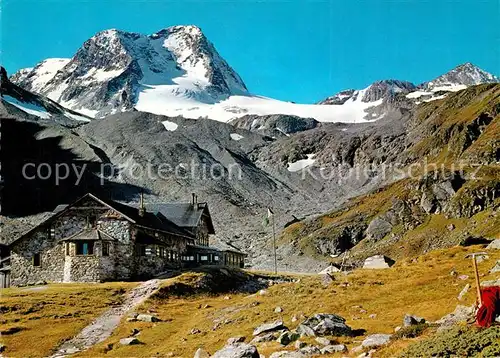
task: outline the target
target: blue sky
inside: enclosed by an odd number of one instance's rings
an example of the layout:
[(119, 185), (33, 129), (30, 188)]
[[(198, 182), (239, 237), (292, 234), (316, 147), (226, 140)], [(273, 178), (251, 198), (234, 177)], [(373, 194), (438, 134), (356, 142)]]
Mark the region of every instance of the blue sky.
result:
[(168, 26), (180, 24), (194, 24), (200, 27), (225, 59), (241, 75), (251, 92), (280, 99), (308, 103), (312, 103), (346, 88), (361, 88), (378, 79), (395, 78), (419, 83), (437, 76), (461, 63), (470, 61), (490, 72), (500, 76), (500, 2), (496, 0), (440, 0), (418, 1), (413, 0), (315, 1), (296, 0), (268, 1), (233, 0), (226, 1), (96, 0), (1, 0), (1, 61), (10, 73), (22, 67), (29, 67), (48, 57), (71, 57), (86, 39), (103, 29), (113, 28), (150, 34)]

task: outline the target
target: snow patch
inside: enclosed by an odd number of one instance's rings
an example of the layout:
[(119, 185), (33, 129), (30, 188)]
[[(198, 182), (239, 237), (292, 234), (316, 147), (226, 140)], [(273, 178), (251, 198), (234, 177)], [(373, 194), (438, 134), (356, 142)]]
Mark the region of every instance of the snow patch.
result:
[(232, 140), (238, 141), (244, 138), (242, 135), (235, 133), (231, 133), (230, 136)]
[(296, 172), (308, 167), (315, 163), (315, 159), (313, 159), (315, 155), (315, 154), (308, 154), (306, 159), (302, 159), (295, 162), (289, 162), (288, 164), (288, 168), (287, 168), (289, 172)]
[(44, 107), (31, 103), (26, 102), (22, 102), (13, 97), (9, 96), (3, 96), (2, 98), (7, 102), (16, 107), (29, 114), (45, 119), (49, 119), (51, 116)]
[(177, 130), (178, 126), (179, 125), (175, 123), (170, 121), (162, 121), (163, 126), (164, 126), (167, 131), (173, 131)]

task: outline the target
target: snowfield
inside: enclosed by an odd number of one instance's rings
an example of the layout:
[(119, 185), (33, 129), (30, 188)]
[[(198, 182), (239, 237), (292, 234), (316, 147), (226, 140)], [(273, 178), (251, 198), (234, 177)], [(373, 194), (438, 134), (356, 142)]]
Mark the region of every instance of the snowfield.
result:
[(164, 126), (167, 131), (173, 131), (177, 130), (178, 126), (179, 125), (175, 123), (170, 121), (162, 121), (163, 126)]
[(232, 140), (238, 141), (244, 138), (242, 135), (235, 133), (231, 133), (230, 136)]
[(10, 96), (7, 95), (2, 97), (2, 99), (14, 106), (29, 114), (45, 119), (49, 119), (51, 116), (44, 107), (34, 104), (26, 102), (22, 102)]
[(287, 168), (289, 172), (297, 172), (314, 164), (315, 160), (314, 158), (315, 154), (308, 154), (306, 159), (299, 160), (295, 162), (288, 163), (288, 168)]
[[(382, 100), (366, 103), (359, 100), (349, 100), (342, 105), (299, 104), (277, 100), (260, 96), (231, 96), (227, 99), (216, 103), (205, 103), (189, 96), (189, 92), (180, 93), (175, 86), (150, 86), (139, 93), (138, 100), (135, 108), (140, 111), (169, 116), (182, 116), (186, 118), (196, 119), (202, 117), (224, 122), (249, 114), (262, 115), (280, 114), (295, 115), (301, 117), (311, 117), (321, 122), (361, 123), (376, 120), (373, 116), (367, 115), (366, 109), (382, 104)], [(362, 98), (361, 94), (358, 98)]]

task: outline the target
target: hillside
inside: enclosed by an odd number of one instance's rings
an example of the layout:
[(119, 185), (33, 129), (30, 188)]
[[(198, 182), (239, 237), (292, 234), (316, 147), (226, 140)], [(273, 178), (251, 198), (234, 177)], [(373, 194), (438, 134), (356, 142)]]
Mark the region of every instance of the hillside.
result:
[(389, 169), (390, 182), (366, 195), (355, 198), (339, 209), (311, 219), (296, 223), (286, 228), (280, 240), (283, 245), (290, 244), (303, 254), (319, 257), (332, 254), (339, 254), (349, 250), (352, 262), (358, 264), (363, 259), (375, 253), (383, 253), (395, 259), (421, 254), (436, 248), (452, 246), (470, 238), (499, 238), (500, 218), (498, 214), (500, 186), (499, 146), (500, 92), (498, 85), (482, 85), (451, 95), (447, 99), (420, 105), (407, 123), (407, 133), (393, 161), (396, 166)]
[[(133, 312), (129, 312), (122, 318), (118, 327), (109, 338), (77, 356), (151, 356), (191, 358), (200, 346), (212, 354), (222, 348), (230, 337), (244, 336), (246, 342), (251, 342), (253, 330), (261, 324), (281, 319), (287, 327), (293, 330), (306, 318), (318, 313), (331, 313), (340, 315), (355, 332), (354, 336), (342, 337), (326, 336), (338, 344), (345, 344), (349, 352), (342, 355), (358, 356), (356, 349), (364, 338), (372, 334), (393, 334), (395, 328), (402, 325), (405, 314), (417, 315), (432, 323), (454, 310), (457, 305), (471, 306), (475, 298), (475, 291), (471, 288), (460, 301), (457, 297), (467, 283), (473, 287), (473, 277), (470, 259), (464, 259), (467, 253), (485, 250), (483, 245), (438, 250), (415, 259), (403, 259), (391, 268), (384, 270), (357, 270), (347, 275), (336, 273), (333, 280), (327, 280), (323, 277), (302, 275), (287, 278), (210, 269), (189, 273), (161, 281), (160, 289), (134, 311), (159, 318), (154, 323), (131, 319)], [(5, 354), (11, 356), (36, 357), (50, 355), (60, 343), (68, 339), (101, 313), (103, 302), (117, 307), (123, 300), (122, 295), (134, 288), (134, 284), (104, 283), (85, 287), (81, 285), (56, 285), (6, 289), (0, 299), (2, 330), (12, 332), (1, 336), (6, 348)], [(389, 344), (380, 348), (372, 357), (407, 356), (406, 349), (420, 349), (420, 355), (427, 357), (425, 342), (446, 337), (447, 345), (450, 354), (463, 354), (459, 344), (473, 338), (475, 328), (462, 325), (458, 333), (452, 326), (449, 333), (435, 333), (440, 324), (430, 324), (401, 331), (411, 336), (406, 339), (403, 333), (394, 335)], [(485, 348), (495, 353), (495, 341), (499, 334), (497, 326), (482, 332), (481, 343), (468, 346), (470, 356)], [(499, 279), (498, 273), (486, 273), (500, 258), (500, 250), (488, 251), (489, 257), (478, 265), (482, 281)], [(294, 349), (295, 342), (285, 346), (275, 341), (255, 343), (259, 352), (267, 357), (273, 352)], [(121, 345), (118, 340), (132, 335), (140, 341), (135, 345)], [(301, 337), (301, 341), (309, 345), (320, 345), (313, 337)], [(24, 342), (38, 339), (44, 335), (43, 343), (34, 347)], [(261, 287), (254, 282), (271, 286), (257, 292)], [(321, 355), (325, 357), (342, 356), (338, 353)], [(433, 348), (435, 353), (442, 349), (437, 343)], [(76, 297), (81, 304), (72, 305)], [(413, 346), (421, 341), (424, 346)], [(58, 306), (63, 300), (68, 304)], [(88, 309), (92, 304), (98, 309)], [(221, 276), (232, 279), (221, 280)], [(232, 283), (224, 287), (223, 282)]]

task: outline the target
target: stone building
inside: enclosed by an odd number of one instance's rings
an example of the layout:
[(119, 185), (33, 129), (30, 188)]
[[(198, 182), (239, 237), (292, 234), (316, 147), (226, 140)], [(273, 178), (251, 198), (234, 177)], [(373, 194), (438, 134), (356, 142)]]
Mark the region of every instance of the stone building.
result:
[[(115, 280), (126, 280), (147, 278), (172, 269), (205, 264), (225, 264), (225, 260), (211, 256), (211, 260), (203, 260), (207, 257), (198, 253), (213, 249), (209, 247), (209, 236), (215, 233), (207, 203), (197, 203), (195, 196), (190, 203), (144, 205), (141, 195), (141, 205), (128, 205), (110, 200), (104, 200), (91, 194), (88, 194), (69, 205), (59, 205), (47, 219), (17, 238), (9, 245), (10, 253), (10, 281), (13, 286), (32, 284), (39, 281), (56, 282), (95, 282)], [(213, 253), (222, 259), (226, 253), (216, 249)], [(230, 265), (241, 266), (232, 261)]]

